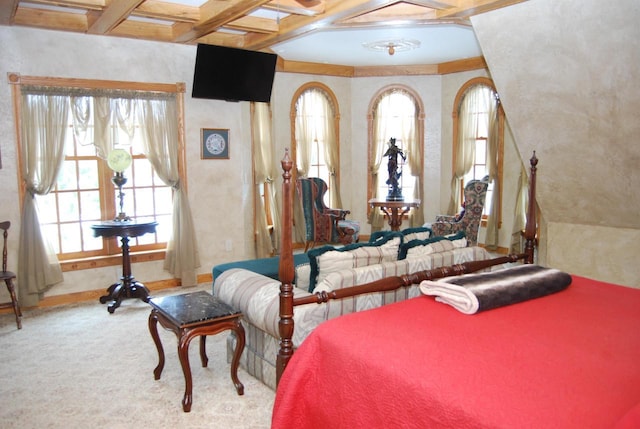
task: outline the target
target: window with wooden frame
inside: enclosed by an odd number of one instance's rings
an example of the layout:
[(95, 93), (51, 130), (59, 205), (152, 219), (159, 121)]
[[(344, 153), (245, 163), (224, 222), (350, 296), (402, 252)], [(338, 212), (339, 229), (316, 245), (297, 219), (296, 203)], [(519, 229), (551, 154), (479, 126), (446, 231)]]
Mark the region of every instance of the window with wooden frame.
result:
[(337, 110), (337, 101), (332, 91), (326, 86), (317, 82), (312, 82), (302, 86), (294, 95), (292, 102), (292, 128), (293, 156), (296, 161), (297, 173), (302, 172), (307, 177), (319, 177), (327, 183), (328, 190), (325, 196), (325, 204), (330, 207), (336, 207), (332, 202), (336, 199), (335, 192), (340, 192), (335, 187), (339, 182), (339, 116)]
[[(399, 181), (399, 185), (405, 198), (411, 198), (421, 199), (424, 153), (424, 109), (417, 94), (410, 88), (399, 85), (391, 85), (379, 91), (373, 98), (369, 108), (368, 123), (369, 156), (368, 199), (376, 198), (383, 199), (388, 195), (389, 187), (387, 183), (388, 175), (388, 160), (384, 155), (388, 147), (390, 138), (394, 138), (397, 146), (401, 149), (406, 159), (398, 158), (398, 171), (402, 172)], [(415, 213), (419, 210), (415, 209), (410, 213)], [(368, 207), (369, 214), (372, 207)]]
[[(112, 181), (115, 173), (108, 167), (105, 153), (94, 144), (94, 115), (103, 113), (93, 104), (93, 97), (100, 97), (107, 104), (117, 103), (122, 97), (135, 100), (138, 95), (143, 99), (170, 97), (176, 97), (177, 122), (182, 123), (183, 111), (182, 98), (175, 95), (184, 91), (184, 84), (162, 84), (51, 78), (41, 78), (18, 76), (19, 82), (14, 91), (14, 101), (16, 112), (20, 112), (23, 100), (20, 88), (26, 88), (30, 85), (70, 94), (69, 101), (74, 97), (84, 97), (84, 102), (94, 107), (88, 110), (81, 129), (69, 114), (66, 126), (63, 155), (60, 171), (54, 185), (48, 194), (35, 196), (37, 202), (40, 223), (43, 233), (60, 260), (63, 271), (95, 267), (97, 257), (103, 261), (97, 265), (121, 264), (120, 240), (113, 238), (94, 237), (91, 225), (116, 218), (120, 210), (117, 188)], [(134, 260), (144, 254), (144, 260), (158, 260), (164, 258), (164, 251), (172, 228), (173, 194), (171, 187), (163, 184), (144, 154), (143, 142), (139, 132), (141, 125), (138, 115), (132, 113), (125, 119), (111, 111), (112, 116), (101, 124), (108, 124), (101, 132), (111, 143), (112, 147), (126, 150), (133, 157), (130, 166), (123, 172), (126, 182), (123, 186), (123, 211), (133, 220), (142, 222), (155, 220), (159, 223), (156, 232), (129, 239), (129, 244)], [(178, 164), (184, 165), (184, 144), (180, 144)], [(179, 167), (182, 182), (186, 183), (185, 170)], [(18, 139), (18, 152), (24, 150)], [(21, 199), (26, 194), (21, 188)], [(179, 138), (183, 139), (183, 133), (179, 132)]]
[[(456, 158), (460, 156), (458, 142), (464, 136), (465, 151), (469, 149), (473, 159), (468, 170), (460, 181), (460, 191), (457, 197), (458, 207), (460, 207), (464, 197), (463, 192), (465, 184), (471, 180), (480, 180), (490, 174), (492, 158), (495, 165), (495, 179), (489, 183), (483, 210), (483, 223), (486, 221), (493, 207), (498, 210), (496, 218), (499, 226), (501, 222), (501, 196), (503, 169), (504, 134), (505, 122), (504, 113), (500, 103), (499, 96), (491, 80), (480, 76), (467, 82), (459, 90), (454, 102), (453, 121), (453, 159), (454, 171), (457, 164)], [(492, 153), (489, 137), (496, 138), (495, 149), (498, 153)], [(491, 136), (490, 132), (496, 132), (497, 136)], [(465, 115), (464, 121), (461, 115)]]

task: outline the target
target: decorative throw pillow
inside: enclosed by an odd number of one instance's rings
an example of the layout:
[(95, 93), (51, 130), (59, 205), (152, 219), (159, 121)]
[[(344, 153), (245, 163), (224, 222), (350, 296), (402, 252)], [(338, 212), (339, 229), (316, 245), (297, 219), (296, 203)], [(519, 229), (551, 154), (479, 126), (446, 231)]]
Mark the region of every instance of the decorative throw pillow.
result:
[(309, 288), (310, 271), (311, 271), (309, 262), (304, 264), (296, 265), (295, 270), (295, 285), (296, 287), (304, 290), (308, 290)]
[(372, 243), (357, 243), (337, 248), (330, 246), (326, 246), (308, 251), (310, 266), (309, 286), (308, 290), (312, 292), (317, 283), (323, 280), (325, 276), (332, 272), (390, 261), (394, 261), (398, 259), (399, 250), (402, 239), (402, 233), (396, 232), (384, 236)]
[(446, 238), (454, 243), (454, 247), (457, 248), (467, 247), (468, 243), (465, 232), (463, 231), (457, 232), (459, 233), (453, 234), (445, 235)]
[(452, 235), (435, 237), (424, 240), (413, 240), (401, 244), (398, 259), (404, 259), (408, 257), (412, 257), (451, 250), (455, 248), (466, 247), (467, 243), (464, 231), (461, 231)]
[(402, 234), (396, 231), (382, 230), (384, 231), (376, 231), (372, 232), (369, 238), (369, 243), (374, 243), (378, 241), (379, 240), (385, 240), (390, 236), (397, 236)]
[(430, 238), (433, 232), (431, 228), (427, 227), (412, 227), (414, 228), (409, 228), (402, 230), (403, 238), (403, 242), (407, 243), (413, 240), (425, 240)]
[[(422, 226), (423, 227), (414, 227), (405, 229), (400, 232), (403, 238), (402, 242), (406, 243), (412, 240), (424, 240), (430, 238), (433, 232), (431, 228)], [(369, 242), (374, 242), (382, 238), (386, 237), (390, 234), (397, 234), (398, 232), (385, 230), (383, 231), (375, 231), (370, 235)]]

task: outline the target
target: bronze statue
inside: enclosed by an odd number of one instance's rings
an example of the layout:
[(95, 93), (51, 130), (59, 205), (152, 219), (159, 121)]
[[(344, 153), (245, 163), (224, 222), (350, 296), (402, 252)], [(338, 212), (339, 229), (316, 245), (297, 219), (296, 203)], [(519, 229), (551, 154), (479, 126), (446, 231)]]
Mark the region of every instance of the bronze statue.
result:
[(386, 182), (389, 186), (389, 192), (386, 199), (389, 201), (394, 201), (403, 200), (402, 192), (399, 186), (399, 180), (402, 174), (402, 170), (398, 171), (398, 156), (400, 156), (404, 162), (407, 159), (401, 148), (396, 145), (396, 139), (392, 137), (388, 143), (389, 147), (383, 156), (388, 157), (388, 179)]

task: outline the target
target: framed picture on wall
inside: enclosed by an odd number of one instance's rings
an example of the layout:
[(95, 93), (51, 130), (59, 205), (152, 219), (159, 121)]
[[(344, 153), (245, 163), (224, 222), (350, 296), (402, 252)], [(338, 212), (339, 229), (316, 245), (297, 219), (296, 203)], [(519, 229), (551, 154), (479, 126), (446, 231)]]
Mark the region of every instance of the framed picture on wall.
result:
[(203, 128), (201, 131), (201, 159), (229, 159), (229, 129), (213, 129)]

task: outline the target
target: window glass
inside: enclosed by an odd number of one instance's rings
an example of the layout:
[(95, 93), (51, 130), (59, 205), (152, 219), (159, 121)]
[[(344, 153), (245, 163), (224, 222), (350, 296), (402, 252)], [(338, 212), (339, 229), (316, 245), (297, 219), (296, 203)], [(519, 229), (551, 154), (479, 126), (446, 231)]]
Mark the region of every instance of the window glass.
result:
[[(415, 178), (410, 174), (408, 163), (411, 155), (405, 136), (412, 135), (416, 114), (415, 102), (410, 95), (402, 91), (391, 91), (380, 99), (376, 109), (378, 121), (383, 123), (379, 126), (385, 129), (384, 135), (379, 136), (378, 144), (383, 144), (387, 146), (390, 139), (395, 137), (397, 145), (407, 159), (398, 156), (398, 173), (402, 172), (398, 182), (403, 196), (410, 197), (414, 195)], [(378, 171), (379, 183), (375, 194), (376, 198), (384, 199), (388, 195), (389, 186), (386, 182), (388, 178), (387, 161), (383, 160)]]
[[(64, 260), (120, 253), (119, 246), (107, 246), (108, 238), (94, 237), (91, 225), (106, 219), (114, 219), (120, 212), (119, 192), (112, 179), (115, 173), (108, 168), (106, 161), (97, 156), (95, 146), (78, 138), (79, 132), (74, 133), (72, 120), (69, 118), (69, 130), (65, 144), (65, 157), (54, 189), (48, 195), (36, 196), (42, 230), (58, 254), (59, 260)], [(132, 165), (123, 172), (126, 182), (123, 186), (123, 212), (136, 221), (159, 221), (156, 234), (147, 234), (130, 240), (131, 251), (158, 249), (164, 248), (171, 229), (172, 190), (161, 181), (155, 173), (150, 163), (142, 153), (142, 137), (134, 131), (139, 127), (137, 121), (129, 125), (126, 133), (113, 119), (110, 132), (116, 136), (117, 147), (130, 151), (134, 157)], [(93, 122), (90, 118), (88, 129), (84, 134), (92, 135)], [(133, 135), (128, 134), (133, 130)]]
[[(476, 116), (476, 125), (475, 140), (471, 143), (475, 145), (475, 157), (473, 165), (470, 171), (464, 176), (463, 183), (465, 184), (471, 180), (480, 180), (489, 174), (487, 163), (487, 157), (488, 149), (487, 145), (489, 121), (488, 113), (483, 102), (488, 97), (495, 98), (495, 94), (493, 90), (487, 86), (483, 85), (476, 85), (469, 89), (467, 96), (472, 96), (471, 92), (485, 92), (484, 97), (477, 96), (473, 98), (479, 102), (474, 105), (469, 113)], [(493, 190), (493, 183), (490, 183), (487, 192), (483, 209), (483, 215), (486, 216), (490, 213)], [(460, 195), (460, 203), (464, 196)]]
[[(462, 105), (466, 106), (466, 111), (459, 110), (461, 116), (465, 115), (464, 121), (456, 116), (454, 123), (454, 131), (464, 124), (473, 124), (474, 128), (470, 133), (463, 129), (456, 131), (467, 137), (464, 144), (474, 144), (475, 153), (472, 166), (461, 181), (461, 191), (457, 197), (459, 205), (463, 201), (463, 185), (472, 180), (480, 180), (489, 174), (489, 160), (491, 155), (489, 148), (489, 132), (490, 122), (489, 113), (491, 104), (499, 102), (498, 96), (494, 89), (487, 83), (478, 83), (479, 79), (468, 82), (459, 92), (459, 102), (456, 108), (460, 110)], [(495, 181), (501, 182), (501, 167), (498, 167), (496, 180), (490, 182), (486, 196), (483, 212), (485, 218), (491, 213), (492, 203), (494, 196)], [(502, 128), (499, 126), (494, 129), (498, 131), (498, 154), (495, 156), (499, 166), (502, 161), (502, 153), (503, 141)], [(503, 119), (503, 112), (498, 108), (498, 125)], [(498, 219), (501, 213), (497, 213)]]
[[(305, 124), (297, 130), (298, 137), (296, 143), (298, 147), (296, 153), (298, 165), (304, 165), (302, 157), (308, 154), (309, 160), (309, 170), (306, 177), (318, 177), (325, 181), (329, 189), (324, 197), (326, 206), (330, 206), (330, 194), (332, 190), (330, 186), (329, 173), (325, 157), (326, 151), (326, 132), (333, 122), (333, 117), (327, 117), (327, 112), (332, 112), (329, 100), (326, 94), (321, 90), (317, 88), (310, 88), (301, 94), (296, 104), (296, 110), (298, 119), (297, 124)], [(308, 145), (303, 149), (301, 145)]]

